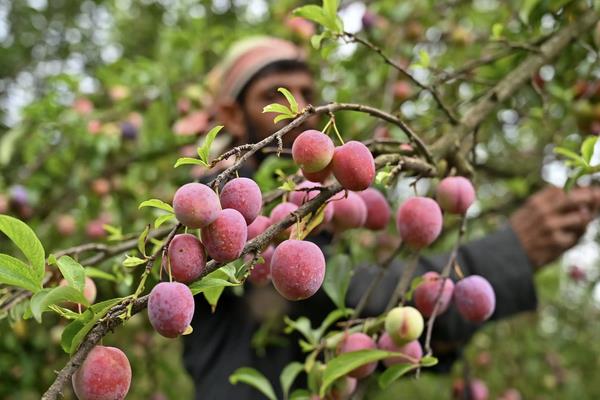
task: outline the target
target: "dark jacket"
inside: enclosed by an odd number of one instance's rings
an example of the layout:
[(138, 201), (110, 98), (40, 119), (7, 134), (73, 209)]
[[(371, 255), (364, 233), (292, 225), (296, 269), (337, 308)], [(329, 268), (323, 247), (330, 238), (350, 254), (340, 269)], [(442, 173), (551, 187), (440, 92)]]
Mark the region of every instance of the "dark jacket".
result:
[[(289, 336), (285, 345), (271, 346), (266, 349), (266, 354), (259, 356), (251, 345), (251, 339), (261, 323), (256, 315), (276, 305), (280, 298), (267, 292), (274, 289), (258, 289), (246, 284), (244, 295), (239, 297), (226, 290), (219, 301), (216, 313), (212, 314), (203, 295), (196, 296), (196, 310), (193, 322), (193, 334), (184, 337), (184, 363), (196, 386), (196, 400), (265, 399), (259, 392), (245, 384), (230, 385), (228, 376), (239, 367), (248, 366), (261, 371), (272, 383), (280, 399), (279, 375), (284, 366), (295, 360), (300, 361), (306, 356), (298, 348), (297, 337)], [(537, 304), (531, 265), (511, 227), (506, 227), (483, 238), (459, 247), (458, 262), (465, 275), (477, 274), (486, 277), (494, 288), (496, 295), (496, 307), (492, 320), (503, 318), (525, 311), (534, 310)], [(460, 348), (468, 341), (478, 327), (463, 320), (452, 306), (446, 313), (436, 319), (432, 341), (446, 343), (454, 350), (441, 354), (435, 354), (440, 360), (437, 371), (446, 371), (459, 355)], [(335, 306), (320, 289), (317, 294), (305, 301), (280, 303), (287, 308), (286, 314), (294, 319), (301, 315), (308, 316), (315, 328)], [(391, 265), (371, 299), (363, 314), (368, 316), (380, 315), (384, 310), (402, 272), (402, 263), (396, 262)], [(353, 277), (347, 298), (347, 304), (354, 307), (379, 269), (366, 266), (357, 270)], [(421, 258), (415, 274), (419, 275), (430, 270), (440, 271), (446, 263), (448, 254), (429, 258)]]

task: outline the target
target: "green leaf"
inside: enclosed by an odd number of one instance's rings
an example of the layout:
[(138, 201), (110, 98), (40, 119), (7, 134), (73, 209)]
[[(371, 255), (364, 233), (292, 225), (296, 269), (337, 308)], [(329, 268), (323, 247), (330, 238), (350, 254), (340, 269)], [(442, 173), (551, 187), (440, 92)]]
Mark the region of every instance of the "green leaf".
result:
[(116, 282), (116, 278), (115, 276), (111, 274), (94, 267), (89, 267), (85, 268), (85, 273), (88, 277), (108, 280)]
[(503, 36), (502, 35), (504, 28), (503, 24), (499, 23), (495, 23), (492, 27), (492, 38), (495, 39), (499, 39)]
[(103, 227), (109, 234), (107, 240), (112, 241), (119, 241), (123, 239), (122, 228), (120, 227), (116, 227), (108, 224), (104, 224)]
[(273, 389), (269, 381), (265, 377), (265, 376), (258, 371), (252, 368), (247, 367), (243, 367), (236, 370), (229, 378), (230, 384), (236, 384), (239, 382), (245, 383), (253, 387), (259, 391), (271, 400), (277, 400)]
[(340, 20), (337, 15), (338, 3), (340, 3), (336, 0), (323, 0), (323, 14), (326, 20), (325, 26), (332, 31), (336, 33), (341, 33), (343, 29), (343, 25), (342, 25)]
[(291, 92), (288, 89), (281, 87), (277, 89), (279, 90), (278, 91), (284, 95), (290, 105), (290, 108), (293, 114), (298, 114), (299, 110), (298, 104)]
[(402, 363), (400, 364), (396, 364), (389, 367), (379, 376), (378, 381), (379, 385), (383, 390), (387, 387), (393, 382), (401, 377), (407, 373), (418, 368), (419, 366), (418, 364), (406, 363)]
[(205, 298), (211, 307), (211, 311), (214, 313), (215, 312), (218, 301), (225, 287), (226, 286), (219, 286), (217, 287), (209, 288), (203, 291), (203, 294)]
[(123, 261), (122, 265), (126, 267), (134, 267), (143, 264), (147, 262), (147, 260), (136, 257), (126, 255), (126, 259)]
[(85, 271), (83, 266), (76, 261), (70, 257), (65, 255), (59, 258), (56, 263), (63, 276), (70, 286), (71, 286), (82, 292), (84, 288), (85, 282)]
[(591, 136), (587, 138), (583, 141), (583, 142), (580, 149), (583, 159), (585, 160), (587, 164), (589, 164), (592, 157), (593, 156), (594, 148), (598, 138), (597, 136)]
[(323, 12), (322, 8), (316, 5), (306, 5), (301, 7), (300, 7), (293, 10), (293, 14), (313, 21), (321, 25), (326, 27), (328, 25), (328, 21), (326, 17)]
[(318, 341), (323, 336), (328, 328), (335, 322), (344, 317), (350, 316), (353, 312), (349, 309), (336, 309), (328, 314), (321, 324), (321, 326), (317, 329), (317, 333)]
[(430, 356), (424, 356), (420, 361), (420, 365), (424, 367), (430, 367), (435, 365), (438, 363), (438, 359), (436, 357)]
[(191, 284), (189, 287), (193, 295), (200, 293), (205, 292), (210, 289), (219, 288), (223, 288), (229, 286), (239, 286), (239, 283), (232, 283), (224, 279), (216, 278), (207, 277), (204, 278)]
[(529, 21), (529, 17), (531, 13), (540, 1), (541, 0), (524, 0), (520, 8), (519, 15), (519, 16), (524, 23), (528, 23)]
[(339, 309), (345, 309), (345, 298), (353, 272), (350, 258), (344, 254), (339, 254), (328, 260), (327, 264), (326, 273), (323, 284), (323, 288), (327, 294)]
[(83, 313), (79, 319), (74, 321), (67, 325), (63, 331), (61, 338), (61, 345), (64, 351), (72, 355), (77, 349), (87, 333), (91, 330), (98, 320), (105, 316), (111, 308), (122, 300), (122, 298), (116, 298), (94, 304)]
[(411, 282), (411, 284), (409, 290), (405, 293), (405, 298), (407, 301), (411, 301), (415, 290), (423, 281), (424, 280), (422, 276), (416, 276)]
[(304, 369), (304, 365), (299, 362), (292, 362), (285, 367), (282, 371), (280, 375), (280, 383), (283, 391), (284, 399), (288, 398), (289, 391), (292, 385), (299, 373), (301, 373)]
[(170, 204), (166, 203), (161, 200), (157, 199), (151, 199), (143, 202), (139, 205), (138, 209), (140, 209), (144, 207), (152, 207), (160, 209), (168, 212), (172, 214), (174, 213), (174, 209), (173, 208)]
[(324, 40), (326, 36), (325, 31), (324, 33), (318, 34), (313, 35), (310, 40), (312, 45), (314, 49), (318, 50), (321, 46), (322, 41)]
[(201, 160), (193, 158), (187, 157), (182, 157), (184, 158), (179, 158), (176, 162), (174, 166), (174, 168), (176, 168), (182, 165), (202, 165), (208, 168), (208, 164)]
[(287, 107), (281, 104), (277, 103), (273, 103), (268, 105), (264, 107), (262, 112), (265, 113), (275, 113), (289, 115), (293, 115), (292, 111)]
[(35, 294), (31, 299), (30, 304), (31, 310), (33, 315), (38, 322), (41, 322), (41, 317), (42, 313), (48, 310), (50, 305), (59, 304), (59, 303), (68, 301), (84, 305), (85, 307), (89, 306), (88, 300), (84, 297), (82, 292), (71, 286), (59, 286), (51, 289), (43, 289)]
[(42, 287), (41, 281), (38, 280), (32, 276), (32, 272), (30, 267), (22, 261), (14, 257), (4, 254), (0, 254), (0, 283), (9, 284), (7, 285), (17, 286), (35, 293), (39, 291)]
[(289, 400), (310, 400), (310, 393), (308, 390), (304, 389), (297, 389), (290, 395)]
[(223, 127), (222, 125), (217, 125), (210, 130), (206, 135), (204, 140), (202, 144), (198, 149), (198, 154), (202, 162), (203, 160), (208, 167), (209, 165), (209, 159), (211, 146), (215, 139), (217, 135)]
[(146, 256), (146, 251), (145, 246), (146, 248), (146, 242), (150, 228), (150, 225), (147, 225), (143, 232), (142, 232), (138, 238), (137, 243), (137, 247), (141, 254), (145, 256)]
[(320, 391), (320, 396), (323, 397), (331, 384), (354, 369), (371, 362), (375, 362), (386, 358), (394, 354), (386, 351), (378, 350), (360, 350), (353, 352), (343, 353), (327, 362), (325, 370), (323, 373), (323, 379)]
[(428, 53), (423, 48), (419, 53), (420, 65), (424, 68), (428, 68), (430, 64), (430, 57)]
[(285, 330), (286, 333), (290, 333), (295, 330), (301, 333), (311, 345), (318, 345), (318, 339), (315, 332), (312, 328), (311, 323), (309, 319), (305, 317), (300, 317), (295, 321), (286, 316), (285, 315), (284, 320), (287, 326)]
[(323, 6), (324, 14), (328, 16), (336, 16), (339, 3), (338, 0), (323, 0)]
[(568, 158), (569, 159), (576, 165), (581, 165), (579, 166), (588, 167), (588, 163), (580, 156), (576, 153), (566, 148), (562, 147), (555, 147), (553, 150), (554, 153), (561, 155)]
[(160, 216), (154, 221), (154, 225), (155, 229), (157, 229), (164, 223), (174, 218), (174, 214), (167, 214), (165, 215)]
[(288, 119), (292, 119), (295, 117), (292, 115), (286, 115), (280, 114), (274, 118), (274, 122), (275, 124), (283, 120)]
[(31, 276), (41, 285), (43, 279), (45, 268), (45, 254), (43, 246), (31, 228), (23, 222), (15, 218), (4, 215), (0, 215), (0, 232), (2, 232), (17, 246), (29, 262), (32, 271)]

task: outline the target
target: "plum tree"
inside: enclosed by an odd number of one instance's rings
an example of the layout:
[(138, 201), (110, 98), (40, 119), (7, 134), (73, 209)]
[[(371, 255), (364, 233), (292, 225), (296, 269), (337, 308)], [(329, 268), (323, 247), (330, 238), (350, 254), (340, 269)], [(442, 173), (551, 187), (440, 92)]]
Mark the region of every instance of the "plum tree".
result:
[(148, 317), (153, 328), (161, 335), (168, 338), (174, 338), (182, 334), (188, 327), (192, 319), (194, 312), (194, 301), (192, 293), (187, 285), (177, 282), (161, 282), (154, 287), (151, 291), (148, 300)]
[[(430, 317), (433, 313), (434, 308), (442, 287), (443, 278), (436, 271), (431, 271), (423, 274), (423, 280), (416, 288), (414, 292), (414, 298), (415, 306), (421, 313), (425, 317)], [(441, 293), (440, 302), (436, 315), (439, 315), (445, 312), (448, 308), (451, 302), (454, 289), (454, 284), (452, 280), (448, 278), (443, 285), (443, 289)]]
[[(289, 202), (282, 202), (273, 208), (270, 214), (270, 219), (272, 224), (277, 224), (285, 218), (291, 213), (295, 212), (299, 208), (296, 204)], [(279, 235), (279, 239), (284, 239), (289, 238), (292, 230), (291, 226), (284, 231)]]
[(241, 253), (247, 240), (247, 226), (244, 218), (241, 213), (233, 209), (224, 209), (218, 213), (217, 217), (212, 223), (201, 230), (201, 237), (207, 251), (211, 258), (218, 262), (228, 262), (237, 259)]
[(247, 240), (253, 239), (257, 236), (264, 232), (271, 224), (270, 218), (265, 216), (259, 215), (247, 228)]
[(395, 356), (389, 357), (383, 360), (383, 364), (387, 367), (400, 363), (413, 363), (418, 364), (423, 354), (422, 346), (418, 340), (413, 340), (402, 346), (397, 346), (386, 331), (380, 337), (377, 343), (377, 347), (382, 350), (393, 352), (401, 353), (409, 357), (409, 358), (401, 356)]
[(333, 157), (335, 147), (332, 141), (328, 136), (321, 132), (316, 130), (306, 130), (299, 135), (294, 141), (292, 147), (292, 156), (295, 163), (304, 171), (310, 173), (315, 173), (321, 171), (327, 167), (331, 161)]
[(495, 304), (496, 300), (494, 291), (488, 280), (481, 276), (477, 275), (471, 275), (457, 282), (454, 291), (454, 302), (459, 312), (463, 318), (471, 322), (480, 323), (490, 318), (495, 309)]
[(354, 192), (348, 192), (346, 197), (339, 199), (337, 197), (332, 201), (333, 207), (333, 216), (332, 220), (335, 228), (341, 231), (342, 230), (350, 229), (362, 227), (365, 223), (367, 219), (367, 207), (361, 197)]
[(441, 209), (435, 201), (426, 197), (415, 196), (408, 199), (399, 207), (396, 217), (396, 222), (397, 228), (404, 243), (414, 249), (421, 249), (431, 244), (439, 235), (441, 231), (443, 221)]
[(302, 300), (312, 296), (321, 286), (323, 282), (325, 274), (325, 259), (321, 250), (318, 246), (311, 242), (300, 240), (285, 240), (277, 246), (271, 259), (271, 275), (272, 281), (277, 291), (285, 298), (289, 300)]
[(419, 338), (423, 331), (424, 327), (424, 322), (422, 316), (417, 309), (409, 306), (405, 306), (403, 307), (396, 307), (389, 311), (385, 319), (385, 330), (389, 335), (396, 345), (401, 346)]
[(241, 177), (233, 179), (225, 184), (220, 194), (221, 207), (224, 209), (230, 208), (239, 211), (245, 219), (247, 224), (251, 224), (259, 214), (262, 207), (262, 195), (259, 187), (253, 180)]
[(176, 192), (173, 199), (173, 207), (176, 217), (181, 223), (189, 228), (202, 228), (212, 223), (217, 217), (221, 208), (218, 196), (211, 188), (203, 184), (197, 183), (189, 183), (180, 187)]
[(389, 221), (391, 213), (390, 207), (387, 201), (381, 192), (373, 188), (369, 188), (363, 191), (357, 193), (361, 197), (365, 204), (367, 209), (367, 217), (364, 226), (369, 229), (374, 230), (380, 230), (385, 229)]
[(436, 193), (436, 199), (441, 208), (445, 211), (456, 214), (465, 214), (467, 210), (471, 205), (475, 199), (475, 190), (469, 180), (461, 176), (445, 177), (438, 185)]
[(167, 255), (169, 262), (171, 275), (177, 281), (185, 283), (191, 282), (197, 279), (203, 273), (206, 263), (205, 249), (203, 245), (197, 237), (191, 234), (179, 234), (174, 236), (168, 247)]
[[(358, 332), (356, 333), (351, 333), (344, 337), (338, 346), (338, 353), (340, 354), (368, 349), (371, 350), (377, 348), (375, 343), (371, 337), (363, 333)], [(377, 366), (377, 362), (369, 362), (355, 369), (348, 373), (348, 376), (359, 379), (365, 378), (373, 373)]]
[[(270, 281), (271, 277), (271, 261), (275, 248), (271, 244), (266, 250), (261, 253), (261, 255), (264, 260), (263, 262), (255, 264), (253, 268), (248, 277), (249, 281), (258, 286), (264, 286)], [(246, 261), (252, 260), (250, 256), (247, 256)]]
[(130, 364), (128, 358), (120, 349), (113, 347), (96, 345), (89, 353), (81, 365), (72, 377), (72, 383), (75, 394), (79, 400), (124, 400), (130, 388), (132, 373)]
[(369, 150), (363, 143), (356, 141), (350, 141), (336, 148), (334, 154), (332, 161), (332, 171), (335, 177), (342, 186), (348, 190), (358, 191), (367, 189), (373, 181), (375, 176), (375, 166), (373, 157)]

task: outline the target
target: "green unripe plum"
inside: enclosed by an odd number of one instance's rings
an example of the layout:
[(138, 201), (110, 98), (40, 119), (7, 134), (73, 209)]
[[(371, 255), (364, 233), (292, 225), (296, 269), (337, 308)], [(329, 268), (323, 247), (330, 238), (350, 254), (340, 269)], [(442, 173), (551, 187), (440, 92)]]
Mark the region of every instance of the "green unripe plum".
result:
[(385, 319), (385, 330), (397, 346), (402, 346), (407, 343), (418, 339), (422, 333), (424, 328), (424, 321), (422, 316), (417, 309), (409, 306), (402, 307), (396, 307), (389, 311)]

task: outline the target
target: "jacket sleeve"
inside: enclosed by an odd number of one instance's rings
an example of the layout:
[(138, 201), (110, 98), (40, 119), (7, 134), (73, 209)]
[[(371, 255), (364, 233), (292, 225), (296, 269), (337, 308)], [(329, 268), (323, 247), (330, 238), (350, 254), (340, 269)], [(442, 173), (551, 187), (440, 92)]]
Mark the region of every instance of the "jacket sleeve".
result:
[[(464, 275), (480, 275), (486, 278), (493, 286), (496, 296), (496, 308), (491, 320), (501, 319), (522, 312), (537, 309), (537, 299), (533, 279), (533, 269), (518, 239), (510, 226), (507, 226), (481, 239), (463, 245), (459, 248), (457, 260)], [(480, 326), (463, 320), (452, 305), (448, 311), (436, 318), (432, 339), (433, 350), (440, 358), (440, 365), (439, 369), (443, 370), (449, 367), (460, 354), (460, 350)], [(392, 294), (401, 275), (403, 267), (402, 262), (394, 262), (388, 269), (379, 285), (373, 292), (362, 316), (379, 315), (385, 310), (388, 300)], [(348, 295), (348, 301), (351, 307), (357, 304), (361, 296), (380, 270), (372, 266), (360, 266), (352, 279)], [(416, 276), (432, 270), (440, 272), (447, 262), (450, 254), (419, 258)]]

